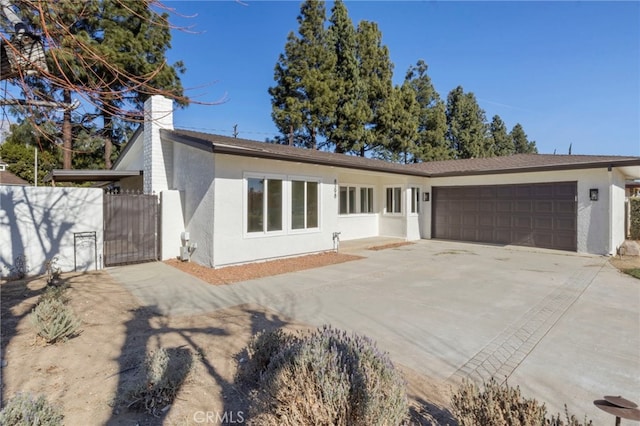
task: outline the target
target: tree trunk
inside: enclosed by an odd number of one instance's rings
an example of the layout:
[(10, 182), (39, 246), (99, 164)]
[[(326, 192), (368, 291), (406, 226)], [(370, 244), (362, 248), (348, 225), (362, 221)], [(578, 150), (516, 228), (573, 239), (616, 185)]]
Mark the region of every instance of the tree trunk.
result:
[[(65, 108), (63, 115), (62, 129), (63, 147), (63, 169), (67, 170), (72, 168), (72, 157), (73, 153), (72, 138), (71, 111), (69, 108)], [(67, 105), (71, 105), (71, 95), (70, 90), (65, 89), (63, 92), (63, 102)]]
[(103, 117), (103, 131), (105, 147), (104, 151), (105, 169), (109, 170), (112, 166), (111, 160), (112, 148), (112, 136), (113, 132), (112, 127), (113, 126), (112, 117), (110, 114), (111, 109), (109, 104), (105, 102), (102, 113)]

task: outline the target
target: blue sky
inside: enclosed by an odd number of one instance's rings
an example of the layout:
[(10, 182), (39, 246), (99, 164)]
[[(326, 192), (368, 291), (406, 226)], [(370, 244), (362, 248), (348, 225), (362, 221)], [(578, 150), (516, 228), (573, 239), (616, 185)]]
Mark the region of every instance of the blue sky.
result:
[[(354, 25), (361, 20), (377, 21), (394, 65), (394, 83), (401, 83), (409, 66), (423, 58), (429, 66), (428, 73), (442, 99), (458, 85), (475, 94), (489, 121), (497, 113), (510, 128), (521, 122), (530, 140), (535, 140), (540, 152), (566, 154), (571, 143), (573, 154), (640, 155), (640, 2), (445, 2), (423, 1), (346, 1)], [(232, 1), (164, 1), (184, 18), (174, 14), (171, 21), (180, 26), (191, 26), (191, 32), (174, 31), (169, 61), (183, 60), (188, 68), (182, 79), (188, 95), (198, 101), (210, 103), (225, 99), (220, 105), (192, 105), (175, 113), (175, 127), (229, 135), (237, 123), (240, 137), (261, 141), (278, 133), (271, 119), (271, 104), (267, 89), (274, 84), (273, 69), (290, 31), (297, 31), (300, 1), (247, 1), (243, 4)], [(332, 2), (327, 2), (328, 14)]]

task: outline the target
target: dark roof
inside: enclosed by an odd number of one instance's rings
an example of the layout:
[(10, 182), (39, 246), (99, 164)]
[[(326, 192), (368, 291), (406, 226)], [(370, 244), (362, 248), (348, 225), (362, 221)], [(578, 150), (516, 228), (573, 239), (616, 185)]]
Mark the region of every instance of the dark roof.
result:
[(0, 185), (17, 185), (28, 186), (32, 184), (23, 179), (6, 170), (0, 170)]
[(498, 157), (425, 162), (414, 164), (401, 164), (355, 156), (262, 142), (186, 130), (161, 130), (162, 137), (215, 153), (255, 157), (350, 168), (399, 174), (432, 177), (525, 172), (608, 167), (640, 166), (640, 157), (620, 156), (568, 155), (536, 154), (520, 154)]
[(640, 165), (640, 157), (622, 156), (570, 155), (540, 154), (513, 154), (515, 155), (496, 157), (425, 162), (406, 166), (408, 167), (422, 170), (430, 176), (453, 176), (521, 172), (533, 171), (579, 169), (603, 167), (613, 167), (636, 166)]
[(44, 181), (65, 182), (85, 182), (108, 181), (116, 181), (123, 178), (143, 175), (141, 170), (68, 170), (54, 169), (45, 176)]
[(331, 166), (408, 175), (426, 176), (425, 171), (407, 169), (406, 165), (356, 156), (302, 148), (278, 144), (262, 142), (185, 130), (161, 130), (162, 136), (170, 140), (183, 143), (215, 153), (255, 157)]

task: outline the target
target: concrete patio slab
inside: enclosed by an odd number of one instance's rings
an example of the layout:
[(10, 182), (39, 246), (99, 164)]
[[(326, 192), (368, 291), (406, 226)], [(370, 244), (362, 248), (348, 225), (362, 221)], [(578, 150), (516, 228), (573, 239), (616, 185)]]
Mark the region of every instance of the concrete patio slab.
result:
[(440, 382), (453, 384), (465, 377), (480, 381), (494, 376), (520, 386), (526, 395), (544, 401), (551, 412), (562, 411), (564, 403), (579, 416), (586, 414), (598, 424), (614, 423), (610, 416), (593, 406), (592, 401), (606, 395), (621, 395), (640, 403), (640, 281), (625, 275), (610, 266), (606, 258), (558, 251), (437, 241), (431, 240), (380, 251), (356, 250), (366, 259), (224, 286), (212, 286), (162, 263), (144, 264), (112, 268), (107, 270), (146, 305), (165, 315), (193, 315), (245, 303), (256, 303), (301, 322), (316, 326), (328, 324), (370, 336), (398, 362)]

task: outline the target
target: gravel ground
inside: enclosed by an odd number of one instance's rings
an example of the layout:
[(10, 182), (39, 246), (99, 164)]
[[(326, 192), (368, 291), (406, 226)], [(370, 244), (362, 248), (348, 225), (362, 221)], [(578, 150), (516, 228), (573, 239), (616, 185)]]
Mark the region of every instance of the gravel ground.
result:
[(264, 277), (340, 263), (361, 259), (362, 257), (348, 254), (331, 252), (316, 254), (276, 260), (219, 268), (211, 268), (203, 266), (193, 262), (182, 262), (176, 259), (171, 259), (164, 262), (167, 264), (177, 268), (213, 285), (222, 285)]

